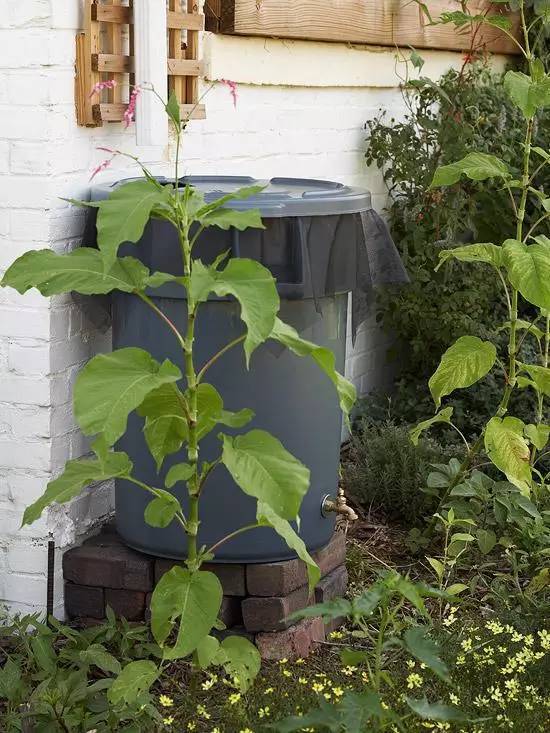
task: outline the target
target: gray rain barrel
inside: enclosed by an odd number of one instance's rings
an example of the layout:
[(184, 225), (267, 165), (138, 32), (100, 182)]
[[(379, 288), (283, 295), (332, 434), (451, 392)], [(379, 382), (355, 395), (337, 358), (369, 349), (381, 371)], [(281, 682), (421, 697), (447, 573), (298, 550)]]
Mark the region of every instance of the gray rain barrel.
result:
[[(267, 186), (262, 193), (246, 201), (232, 204), (237, 208), (260, 208), (266, 230), (225, 231), (212, 227), (201, 235), (193, 255), (207, 263), (229, 248), (233, 255), (260, 260), (276, 278), (281, 299), (281, 317), (305, 338), (334, 351), (338, 370), (343, 372), (345, 364), (348, 293), (357, 288), (365, 241), (363, 213), (371, 209), (369, 193), (333, 182), (277, 178), (265, 183), (242, 177), (191, 177), (181, 180), (201, 189), (208, 203), (237, 188), (259, 183)], [(324, 497), (337, 493), (342, 418), (333, 385), (311, 360), (297, 357), (274, 342), (268, 342), (256, 349), (247, 372), (242, 348), (234, 348), (209, 370), (207, 379), (221, 393), (227, 409), (252, 408), (256, 417), (245, 430), (260, 428), (272, 433), (311, 470), (311, 486), (302, 504), (300, 534), (310, 551), (327, 545), (334, 528), (334, 516), (324, 517), (321, 508)], [(183, 369), (181, 350), (171, 332), (139, 298), (121, 293), (112, 294), (113, 349), (135, 346), (148, 350), (157, 360), (169, 359)], [(116, 518), (118, 531), (128, 545), (143, 552), (173, 558), (185, 557), (185, 538), (176, 522), (166, 529), (154, 529), (144, 522), (144, 510), (151, 496), (123, 480), (116, 481)], [(222, 465), (211, 475), (201, 498), (199, 544), (209, 546), (240, 527), (255, 522), (255, 501), (239, 489)], [(235, 300), (213, 297), (200, 308), (196, 327), (195, 362), (198, 368), (226, 343), (244, 333), (238, 305)], [(136, 256), (151, 269), (183, 275), (177, 233), (169, 223), (151, 219), (139, 244), (123, 244), (119, 254)], [(221, 545), (216, 562), (261, 562), (281, 560), (294, 556), (283, 541), (270, 528), (257, 528)], [(186, 449), (166, 459), (159, 476), (144, 439), (142, 419), (134, 413), (117, 448), (127, 452), (134, 464), (134, 475), (149, 485), (163, 487), (165, 475), (173, 464), (186, 460)], [(184, 332), (186, 323), (186, 292), (178, 285), (168, 284), (150, 293), (155, 303)], [(200, 443), (200, 460), (212, 460), (220, 454), (219, 430), (215, 430)], [(95, 201), (109, 195), (113, 186), (94, 187), (92, 197)], [(185, 509), (186, 497), (183, 489), (176, 492)]]

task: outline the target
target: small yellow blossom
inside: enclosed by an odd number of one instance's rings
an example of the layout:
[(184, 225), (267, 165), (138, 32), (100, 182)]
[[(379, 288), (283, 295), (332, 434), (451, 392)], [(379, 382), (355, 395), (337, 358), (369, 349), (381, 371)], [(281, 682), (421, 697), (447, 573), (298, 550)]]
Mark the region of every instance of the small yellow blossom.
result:
[(408, 689), (420, 688), (423, 683), (423, 679), (418, 673), (414, 673), (409, 674), (407, 678), (407, 685)]
[(334, 687), (332, 690), (333, 693), (337, 698), (341, 697), (344, 693), (343, 689), (340, 687)]
[(299, 658), (295, 660), (295, 664), (297, 665), (301, 665), (304, 664), (305, 660), (303, 658)]
[(196, 723), (193, 721), (192, 721), (187, 724), (187, 730), (192, 731), (194, 731), (196, 728)]
[(169, 716), (165, 718), (163, 718), (163, 724), (167, 726), (171, 726), (174, 721), (174, 717), (173, 716)]
[(169, 707), (173, 706), (173, 699), (163, 694), (161, 694), (159, 698), (159, 702), (162, 707)]
[(298, 679), (298, 683), (302, 685), (306, 685), (308, 682), (307, 678), (303, 677), (299, 677)]
[(261, 708), (258, 710), (258, 714), (259, 718), (269, 717), (270, 715), (270, 708), (271, 707), (268, 706)]
[(343, 674), (347, 676), (352, 676), (357, 670), (357, 666), (347, 665), (341, 670)]
[(319, 693), (323, 692), (325, 688), (324, 684), (318, 682), (314, 682), (312, 686), (312, 690), (317, 693)]
[(264, 694), (267, 695), (271, 694), (274, 692), (274, 688), (273, 687), (269, 687), (264, 690)]
[(241, 693), (231, 693), (233, 694), (229, 695), (228, 700), (231, 705), (234, 705), (239, 702), (242, 696)]
[(282, 672), (283, 676), (287, 677), (288, 678), (292, 677), (292, 673), (290, 670), (286, 669), (285, 668)]

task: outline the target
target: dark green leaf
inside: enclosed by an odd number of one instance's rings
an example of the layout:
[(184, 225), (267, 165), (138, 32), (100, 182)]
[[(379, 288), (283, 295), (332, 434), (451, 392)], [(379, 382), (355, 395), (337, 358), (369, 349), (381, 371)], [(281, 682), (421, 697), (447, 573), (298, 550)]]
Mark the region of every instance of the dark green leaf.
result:
[(527, 301), (541, 308), (550, 308), (550, 240), (543, 236), (537, 237), (534, 244), (527, 245), (516, 240), (508, 240), (503, 244), (505, 263), (511, 283), (517, 289)]
[(160, 528), (165, 528), (169, 526), (180, 511), (181, 513), (181, 505), (177, 498), (172, 494), (161, 489), (155, 489), (156, 497), (150, 501), (145, 510), (144, 515), (144, 519), (150, 526)]
[(438, 168), (431, 183), (431, 188), (451, 185), (458, 182), (463, 174), (472, 180), (478, 181), (493, 177), (505, 179), (510, 178), (510, 173), (506, 164), (495, 156), (483, 153), (472, 152), (459, 161)]
[(403, 639), (405, 648), (417, 659), (423, 663), (441, 679), (446, 683), (450, 683), (449, 671), (444, 662), (440, 659), (438, 646), (428, 635), (428, 627), (415, 626), (406, 630)]
[(186, 463), (181, 463), (173, 466), (168, 471), (165, 482), (166, 487), (170, 489), (178, 482), (184, 482), (189, 480), (194, 475), (194, 467)]

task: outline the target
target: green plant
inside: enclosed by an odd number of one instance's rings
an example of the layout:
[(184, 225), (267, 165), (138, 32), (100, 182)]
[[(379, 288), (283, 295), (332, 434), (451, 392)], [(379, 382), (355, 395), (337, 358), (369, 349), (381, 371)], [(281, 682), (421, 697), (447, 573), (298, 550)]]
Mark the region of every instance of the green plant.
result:
[[(441, 408), (442, 400), (457, 389), (468, 388), (490, 373), (497, 375), (501, 383), (500, 399), (477, 439), (468, 449), (465, 459), (450, 478), (440, 495), (440, 507), (444, 506), (470, 475), (477, 456), (484, 450), (488, 459), (515, 489), (504, 493), (504, 501), (509, 503), (506, 516), (511, 517), (519, 502), (516, 495), (535, 505), (548, 502), (547, 476), (539, 470), (539, 462), (545, 451), (550, 430), (546, 422), (544, 399), (550, 392), (549, 346), (550, 342), (550, 239), (542, 232), (547, 231), (550, 206), (542, 185), (535, 185), (537, 176), (548, 164), (550, 156), (544, 149), (533, 144), (536, 114), (550, 105), (550, 80), (541, 61), (533, 56), (524, 5), (521, 1), (519, 5), (523, 37), (522, 51), (529, 72), (508, 71), (504, 78), (504, 89), (523, 116), (524, 137), (517, 142), (523, 158), (521, 171), (518, 177), (506, 161), (484, 152), (470, 152), (461, 160), (439, 167), (434, 174), (431, 189), (454, 186), (463, 176), (476, 181), (497, 180), (508, 196), (511, 208), (509, 219), (516, 231), (500, 245), (487, 242), (458, 246), (439, 252), (439, 268), (448, 261), (482, 263), (491, 267), (501, 285), (507, 316), (500, 328), (507, 334), (507, 347), (499, 352), (500, 344), (471, 335), (460, 337), (447, 349), (428, 384), (437, 411), (435, 416), (420, 423), (411, 433), (413, 440), (435, 423), (444, 423), (456, 429), (452, 421), (453, 407)], [(530, 423), (510, 415), (512, 395), (524, 395), (526, 390), (532, 390), (535, 397), (535, 410)], [(521, 348), (526, 339), (533, 339), (536, 345), (537, 361), (529, 361), (522, 355)], [(482, 479), (472, 474), (466, 490), (486, 492)], [(442, 22), (461, 24), (464, 16), (451, 13)], [(428, 535), (435, 529), (439, 519), (436, 513), (428, 529)], [(528, 319), (520, 317), (520, 308), (531, 315)], [(528, 533), (527, 526), (523, 520), (522, 535)], [(471, 22), (485, 22), (483, 18), (470, 18)], [(485, 534), (483, 538), (493, 541), (492, 535)]]
[[(257, 261), (219, 255), (211, 265), (193, 257), (195, 245), (206, 228), (264, 228), (258, 210), (232, 209), (227, 206), (261, 192), (261, 187), (247, 187), (206, 204), (201, 192), (179, 182), (179, 163), (184, 121), (174, 93), (165, 107), (177, 137), (174, 183), (159, 183), (141, 163), (144, 177), (116, 188), (107, 200), (94, 203), (75, 201), (76, 205), (97, 208), (98, 249), (81, 248), (64, 255), (48, 250), (26, 252), (8, 269), (1, 283), (23, 293), (35, 286), (45, 297), (72, 291), (91, 295), (119, 290), (141, 299), (159, 318), (160, 327), (169, 328), (182, 351), (179, 363), (159, 362), (141, 348), (125, 348), (93, 358), (80, 372), (74, 388), (74, 415), (84, 434), (93, 437), (94, 458), (68, 461), (64, 473), (49, 484), (43, 496), (25, 510), (23, 525), (36, 521), (51, 502), (67, 502), (95, 482), (121, 477), (152, 495), (144, 516), (148, 524), (161, 528), (177, 522), (187, 543), (186, 567), (173, 567), (158, 583), (151, 599), (151, 632), (162, 651), (160, 664), (148, 659), (128, 663), (107, 692), (111, 705), (126, 704), (147, 692), (170, 660), (191, 657), (198, 668), (220, 665), (247, 690), (260, 666), (258, 650), (243, 637), (229, 637), (220, 642), (210, 633), (217, 623), (223, 592), (216, 574), (200, 569), (221, 544), (237, 534), (258, 527), (272, 527), (306, 563), (312, 588), (320, 577), (318, 569), (290, 522), (297, 520), (301, 502), (309, 486), (310, 473), (275, 437), (260, 429), (236, 436), (220, 433), (220, 456), (212, 462), (201, 461), (201, 440), (219, 425), (242, 429), (254, 416), (248, 408), (235, 413), (224, 409), (223, 397), (206, 380), (209, 369), (230, 349), (243, 345), (247, 366), (257, 346), (272, 338), (299, 356), (312, 358), (335, 385), (343, 411), (347, 414), (355, 401), (355, 388), (336, 372), (333, 352), (301, 339), (297, 332), (278, 318), (279, 298), (273, 275)], [(243, 491), (258, 501), (256, 521), (207, 548), (197, 546), (200, 501), (212, 473), (223, 465)], [(244, 334), (225, 346), (199, 368), (194, 359), (196, 315), (211, 293), (234, 297), (240, 305)], [(151, 216), (175, 227), (180, 245), (183, 276), (149, 271), (137, 258), (116, 256), (122, 242), (138, 242)], [(145, 419), (144, 436), (159, 471), (166, 457), (186, 448), (187, 460), (170, 468), (164, 487), (148, 486), (132, 475), (132, 465), (126, 453), (110, 450), (125, 432), (129, 414), (136, 410)], [(146, 293), (170, 281), (186, 289), (186, 331), (182, 334)], [(185, 508), (170, 490), (177, 484), (187, 489)]]
[(391, 520), (396, 520), (407, 526), (415, 526), (434, 510), (434, 497), (423, 491), (432, 464), (448, 460), (455, 455), (461, 455), (460, 447), (444, 449), (432, 440), (421, 440), (416, 446), (411, 443), (407, 428), (387, 420), (380, 423), (364, 419), (355, 425), (351, 437), (349, 452), (345, 456), (343, 464), (343, 474), (347, 493), (367, 511), (372, 507), (383, 512)]
[[(434, 370), (445, 347), (463, 333), (504, 341), (493, 325), (495, 317), (505, 319), (505, 309), (501, 303), (498, 280), (490, 276), (490, 267), (482, 265), (474, 270), (458, 260), (434, 273), (440, 251), (447, 247), (474, 241), (503, 241), (514, 234), (513, 224), (507, 216), (508, 193), (497, 180), (478, 181), (465, 177), (445, 189), (429, 187), (437, 167), (458, 160), (472, 150), (495, 155), (507, 162), (513, 178), (519, 177), (523, 156), (517, 145), (516, 131), (522, 123), (522, 113), (512, 102), (502, 84), (502, 75), (495, 72), (483, 61), (472, 63), (470, 59), (460, 71), (449, 71), (435, 84), (426, 77), (413, 78), (409, 70), (404, 73), (403, 96), (406, 112), (402, 121), (388, 120), (385, 114), (367, 123), (368, 141), (366, 160), (369, 165), (376, 164), (382, 171), (390, 196), (388, 211), (390, 229), (411, 279), (410, 286), (380, 292), (378, 298), (378, 316), (385, 328), (395, 335), (402, 368), (401, 376), (397, 381), (391, 409), (394, 419), (410, 424), (416, 422), (429, 408), (429, 396), (424, 383)], [(482, 417), (499, 399), (499, 381), (491, 374), (467, 392), (451, 397), (456, 423), (468, 437), (478, 434), (483, 425)], [(550, 138), (550, 126), (546, 117), (538, 114), (534, 131), (536, 144), (547, 149)], [(514, 409), (522, 418), (529, 413), (531, 400), (512, 397)], [(379, 411), (380, 395), (372, 395), (367, 400), (364, 410), (375, 417)], [(535, 201), (533, 209), (527, 213), (529, 222), (536, 220), (543, 206)], [(534, 186), (543, 185), (547, 179), (546, 169), (540, 169)], [(524, 350), (531, 347), (527, 340), (522, 346)], [(421, 73), (421, 60), (415, 62)]]
[(466, 719), (458, 708), (440, 703), (431, 704), (425, 699), (419, 700), (409, 697), (404, 699), (412, 712), (401, 716), (384, 701), (383, 694), (394, 687), (395, 683), (390, 670), (405, 653), (414, 657), (446, 683), (450, 683), (449, 670), (440, 657), (438, 646), (430, 636), (429, 624), (417, 625), (404, 611), (407, 604), (421, 617), (429, 622), (430, 618), (424, 601), (425, 597), (451, 597), (420, 583), (414, 583), (393, 570), (381, 576), (370, 588), (351, 600), (339, 599), (314, 606), (293, 615), (295, 619), (320, 616), (327, 622), (345, 617), (353, 626), (352, 634), (357, 643), (353, 648), (344, 648), (341, 652), (341, 662), (351, 668), (364, 667), (368, 686), (362, 693), (353, 692), (345, 694), (337, 705), (323, 702), (320, 707), (302, 716), (286, 719), (270, 727), (280, 733), (290, 733), (310, 726), (334, 732), (368, 730), (376, 731), (391, 730), (409, 730), (402, 724), (415, 714), (441, 721)]

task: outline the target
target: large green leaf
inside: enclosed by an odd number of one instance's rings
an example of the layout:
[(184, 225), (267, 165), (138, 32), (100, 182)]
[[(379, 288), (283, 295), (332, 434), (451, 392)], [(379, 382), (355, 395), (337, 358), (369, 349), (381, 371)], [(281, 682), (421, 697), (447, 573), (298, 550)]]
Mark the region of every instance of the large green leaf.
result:
[(439, 646), (428, 635), (428, 628), (420, 626), (413, 626), (405, 631), (403, 638), (403, 643), (406, 649), (417, 659), (424, 664), (439, 677), (444, 681), (450, 683), (449, 671), (446, 665), (441, 659), (439, 655)]
[(547, 396), (550, 396), (550, 369), (543, 366), (531, 364), (524, 364), (523, 369), (528, 372), (538, 391)]
[(144, 434), (148, 447), (157, 465), (157, 470), (160, 470), (165, 458), (179, 450), (187, 439), (188, 433), (187, 405), (185, 397), (174, 383), (165, 384), (149, 393), (138, 408), (140, 416), (145, 417)]
[(448, 705), (441, 702), (433, 703), (429, 703), (426, 697), (422, 699), (414, 699), (409, 697), (405, 697), (406, 704), (421, 718), (426, 720), (443, 722), (452, 721), (458, 722), (469, 720), (468, 716), (457, 707)]
[(249, 228), (264, 228), (260, 211), (257, 209), (240, 210), (227, 208), (219, 208), (198, 219), (202, 226), (208, 227), (215, 226), (225, 230), (233, 228), (243, 231)]
[(195, 469), (191, 464), (185, 463), (179, 463), (170, 468), (166, 476), (165, 484), (167, 488), (173, 488), (174, 485), (179, 482), (183, 482), (187, 481), (194, 475)]
[(262, 430), (253, 430), (246, 434), (235, 437), (222, 435), (223, 444), (222, 461), (231, 474), (234, 480), (245, 493), (268, 505), (282, 518), (291, 520), (297, 518), (302, 500), (309, 488), (310, 472), (303, 464), (286, 450), (277, 438)]
[(306, 565), (310, 590), (316, 586), (320, 578), (320, 572), (319, 568), (307, 550), (304, 542), (294, 530), (288, 521), (277, 514), (269, 504), (259, 501), (257, 507), (257, 522), (263, 526), (268, 526), (272, 528), (283, 538), (290, 549), (294, 550), (298, 556)]
[(162, 187), (147, 179), (141, 179), (116, 187), (110, 197), (95, 204), (98, 209), (97, 224), (98, 245), (107, 262), (111, 263), (115, 260), (118, 248), (124, 242), (137, 242), (142, 236), (153, 210), (157, 207), (167, 205), (170, 195), (170, 190), (168, 186)]
[(149, 271), (142, 263), (131, 257), (117, 259), (108, 264), (98, 250), (90, 248), (79, 248), (67, 254), (58, 254), (51, 250), (29, 251), (15, 261), (6, 272), (2, 280), (2, 286), (11, 286), (22, 294), (34, 286), (42, 295), (47, 296), (74, 291), (83, 294), (104, 294), (116, 290), (127, 292), (144, 289), (147, 285)]
[(164, 384), (175, 382), (181, 378), (181, 371), (173, 364), (167, 360), (160, 364), (147, 352), (141, 349), (130, 347), (94, 357), (80, 373), (76, 381), (74, 391), (74, 409), (76, 418), (84, 434), (91, 435), (102, 433), (107, 444), (112, 445), (123, 435), (126, 429), (128, 415), (140, 405), (149, 393)]
[[(197, 389), (197, 437), (200, 441), (215, 428), (217, 424), (222, 424), (228, 427), (238, 428), (243, 427), (254, 418), (254, 413), (250, 410), (245, 408), (237, 412), (233, 412), (225, 410), (223, 400), (218, 391), (211, 385), (207, 383), (200, 383)], [(188, 398), (188, 392), (186, 392), (186, 398)]]
[(113, 683), (108, 692), (109, 701), (114, 705), (125, 704), (131, 704), (137, 700), (142, 693), (148, 691), (159, 675), (160, 671), (152, 661), (146, 660), (139, 660), (127, 664)]
[(248, 329), (244, 345), (247, 364), (253, 351), (271, 335), (280, 303), (275, 281), (269, 270), (256, 261), (244, 258), (231, 259), (223, 271), (203, 265), (199, 260), (194, 263), (189, 288), (190, 297), (198, 303), (207, 299), (209, 293), (213, 292), (220, 297), (231, 295), (239, 301), (241, 308), (241, 318)]
[(509, 278), (512, 284), (522, 295), (527, 301), (541, 308), (550, 309), (550, 240), (542, 236), (536, 238), (535, 243), (528, 245), (522, 242), (510, 239), (503, 244), (504, 254), (504, 263), (507, 269)]
[(439, 263), (436, 268), (436, 271), (446, 262), (451, 259), (455, 259), (464, 262), (481, 262), (490, 264), (499, 267), (503, 264), (503, 252), (502, 248), (491, 243), (476, 243), (474, 244), (460, 246), (450, 249), (443, 250), (439, 252)]
[(155, 489), (155, 498), (152, 499), (147, 506), (144, 513), (144, 518), (147, 524), (154, 527), (161, 528), (165, 528), (170, 525), (178, 513), (182, 510), (180, 502), (174, 495), (167, 491), (160, 489)]
[(349, 414), (357, 398), (356, 387), (335, 370), (335, 355), (330, 349), (322, 347), (301, 338), (296, 330), (291, 326), (276, 318), (271, 337), (284, 345), (294, 353), (301, 357), (310, 356), (333, 383), (337, 391), (341, 408), (345, 415)]
[(93, 483), (104, 481), (117, 477), (127, 476), (131, 473), (132, 465), (127, 455), (121, 452), (108, 453), (104, 460), (95, 460), (81, 459), (69, 461), (66, 465), (64, 471), (59, 477), (48, 483), (45, 493), (36, 501), (25, 510), (22, 525), (32, 524), (39, 518), (46, 507), (55, 502), (62, 504), (67, 502), (79, 495), (83, 488)]
[(410, 438), (413, 445), (418, 445), (420, 437), (424, 431), (430, 428), (433, 424), (440, 423), (450, 424), (453, 411), (453, 407), (446, 407), (439, 412), (433, 417), (420, 422), (409, 431)]
[(95, 665), (104, 672), (118, 675), (121, 671), (121, 666), (119, 661), (111, 654), (110, 654), (102, 644), (90, 644), (87, 649), (79, 652), (79, 659), (86, 664)]
[(463, 174), (472, 180), (480, 181), (492, 177), (506, 179), (510, 177), (510, 173), (507, 165), (497, 157), (486, 153), (472, 152), (467, 155), (461, 160), (454, 163), (439, 167), (436, 171), (430, 187), (435, 187), (452, 185), (458, 182)]
[[(151, 601), (151, 628), (156, 641), (163, 649), (164, 659), (175, 659), (185, 657), (194, 651), (215, 625), (221, 605), (223, 593), (220, 582), (214, 573), (202, 571), (192, 572), (185, 568), (176, 566), (163, 576), (154, 590)], [(176, 640), (172, 647), (166, 644), (176, 621), (179, 625)]]
[(530, 442), (541, 452), (546, 447), (550, 433), (550, 425), (542, 424), (535, 425), (533, 424), (525, 425), (524, 433)]
[(493, 417), (487, 425), (485, 433), (485, 447), (489, 458), (497, 468), (503, 472), (511, 483), (515, 485), (524, 495), (529, 496), (531, 484), (530, 452), (528, 444), (524, 436), (525, 424), (518, 418), (508, 416), (504, 418)]
[(522, 72), (514, 71), (508, 71), (505, 76), (504, 81), (504, 86), (508, 94), (514, 103), (523, 113), (528, 120), (533, 117), (539, 109), (542, 109), (550, 105), (550, 77), (544, 76), (539, 79), (534, 79)]
[(451, 393), (458, 388), (469, 387), (487, 374), (492, 368), (496, 360), (496, 347), (490, 342), (481, 340), (477, 337), (471, 336), (463, 336), (458, 339), (443, 355), (436, 371), (428, 382), (436, 407), (440, 406), (442, 397)]
[(246, 692), (251, 686), (260, 671), (261, 664), (261, 660), (259, 652), (255, 645), (247, 639), (241, 636), (231, 635), (222, 641), (220, 651), (224, 658), (223, 665), (227, 673), (242, 692)]
[(229, 203), (233, 201), (245, 200), (255, 195), (260, 193), (264, 190), (265, 186), (257, 185), (243, 187), (224, 195), (194, 211), (194, 216), (197, 220), (202, 221), (212, 213), (224, 207)]

